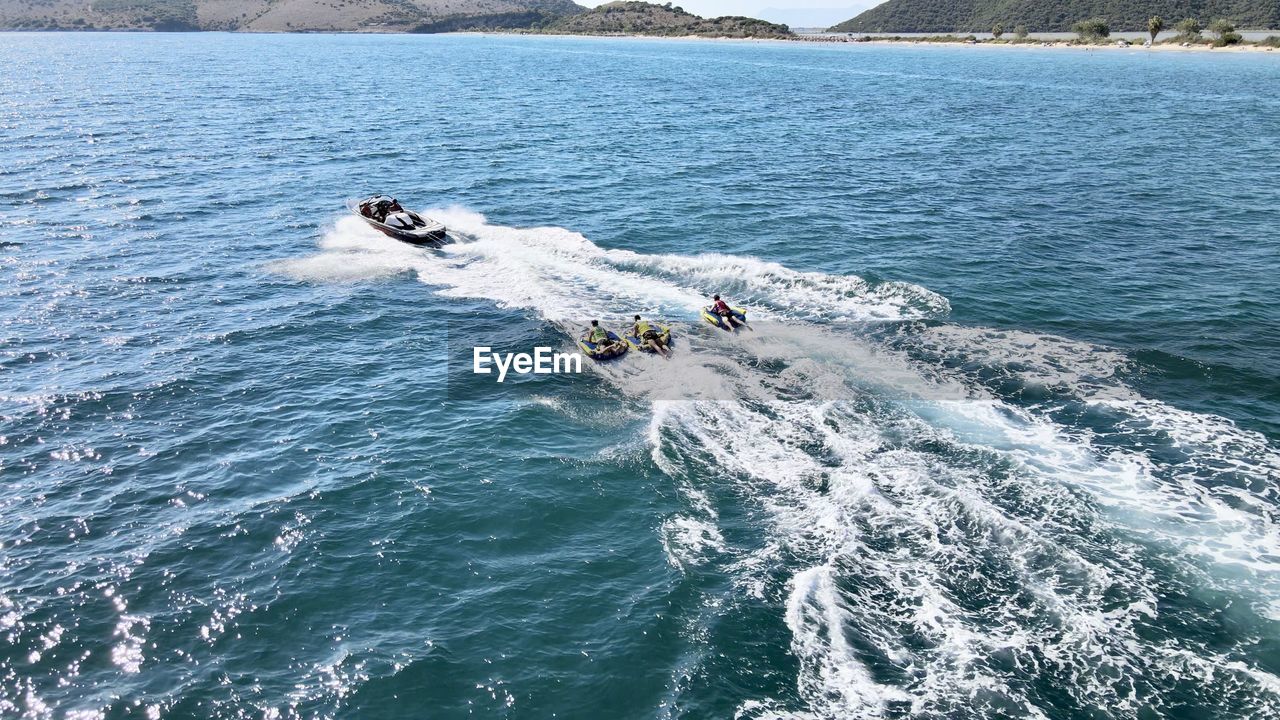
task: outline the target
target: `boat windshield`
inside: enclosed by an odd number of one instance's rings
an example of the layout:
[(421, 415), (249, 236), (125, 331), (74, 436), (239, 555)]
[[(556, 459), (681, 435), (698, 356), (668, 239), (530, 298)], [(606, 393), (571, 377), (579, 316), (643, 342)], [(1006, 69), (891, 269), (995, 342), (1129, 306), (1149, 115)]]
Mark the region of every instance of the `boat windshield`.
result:
[(362, 202), (359, 207), (362, 215), (378, 222), (384, 222), (389, 214), (404, 212), (403, 207), (392, 197), (384, 195), (372, 197)]

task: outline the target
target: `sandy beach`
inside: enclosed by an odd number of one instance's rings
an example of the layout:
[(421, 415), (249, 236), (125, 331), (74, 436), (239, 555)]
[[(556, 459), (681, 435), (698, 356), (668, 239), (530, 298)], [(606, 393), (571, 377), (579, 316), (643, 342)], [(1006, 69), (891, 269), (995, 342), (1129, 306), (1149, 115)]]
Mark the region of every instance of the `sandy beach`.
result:
[[(854, 44), (865, 44), (907, 46), (937, 46), (948, 47), (963, 46), (979, 48), (1043, 49), (1048, 48), (1079, 51), (1115, 51), (1171, 53), (1200, 52), (1227, 53), (1240, 53), (1273, 52), (1276, 48), (1253, 45), (1239, 45), (1220, 47), (1215, 47), (1210, 44), (1196, 44), (1184, 46), (1177, 44), (1159, 44), (1148, 46), (1137, 44), (1122, 45), (1114, 43), (1108, 44), (1075, 44), (1060, 41), (1037, 43), (1004, 43), (982, 42), (971, 43), (959, 40), (955, 42), (935, 41), (889, 40), (874, 40)], [(806, 42), (803, 40), (793, 40), (785, 42)]]
[(994, 42), (990, 40), (968, 41), (958, 36), (955, 41), (912, 39), (906, 37), (858, 39), (846, 36), (797, 34), (794, 38), (738, 38), (691, 35), (679, 36), (660, 36), (637, 34), (582, 34), (486, 31), (450, 33), (462, 35), (501, 36), (529, 36), (636, 39), (681, 41), (752, 43), (804, 43), (842, 45), (919, 47), (944, 47), (1003, 48), (1020, 50), (1053, 49), (1076, 51), (1115, 51), (1171, 53), (1204, 52), (1221, 53), (1249, 53), (1274, 52), (1276, 48), (1249, 44), (1215, 47), (1209, 42), (1186, 45), (1164, 42), (1147, 46), (1138, 41), (1123, 45), (1115, 41), (1097, 44), (1079, 44), (1060, 39), (1018, 42)]

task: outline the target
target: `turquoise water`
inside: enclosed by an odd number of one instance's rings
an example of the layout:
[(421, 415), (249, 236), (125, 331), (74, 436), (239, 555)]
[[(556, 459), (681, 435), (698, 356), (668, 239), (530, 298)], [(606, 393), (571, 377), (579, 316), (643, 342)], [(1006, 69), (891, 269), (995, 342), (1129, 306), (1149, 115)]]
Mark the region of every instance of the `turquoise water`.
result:
[[(5, 34), (0, 36), (0, 710), (0, 717), (318, 718), (1259, 718), (1280, 717), (1280, 314), (1280, 56), (491, 37)], [(570, 334), (591, 316), (616, 325), (635, 310), (678, 323), (677, 358), (633, 357), (577, 375), (530, 376), (498, 384), (455, 361), (476, 345), (571, 348)], [(345, 197), (387, 191), (447, 222), (460, 242), (437, 252), (395, 244), (342, 215)], [(756, 332), (732, 336), (696, 324), (698, 308), (712, 291), (751, 307)]]

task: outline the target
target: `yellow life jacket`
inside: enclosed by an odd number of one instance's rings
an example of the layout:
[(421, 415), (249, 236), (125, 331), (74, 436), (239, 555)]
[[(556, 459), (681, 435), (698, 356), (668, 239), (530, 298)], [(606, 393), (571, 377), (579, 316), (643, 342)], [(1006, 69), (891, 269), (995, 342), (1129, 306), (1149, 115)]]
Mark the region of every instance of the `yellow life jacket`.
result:
[(645, 333), (649, 332), (652, 328), (650, 324), (646, 321), (638, 321), (636, 324), (636, 329), (638, 336), (643, 337)]
[(608, 340), (608, 336), (607, 331), (599, 327), (595, 327), (590, 332), (588, 336), (588, 341), (590, 342), (599, 344)]

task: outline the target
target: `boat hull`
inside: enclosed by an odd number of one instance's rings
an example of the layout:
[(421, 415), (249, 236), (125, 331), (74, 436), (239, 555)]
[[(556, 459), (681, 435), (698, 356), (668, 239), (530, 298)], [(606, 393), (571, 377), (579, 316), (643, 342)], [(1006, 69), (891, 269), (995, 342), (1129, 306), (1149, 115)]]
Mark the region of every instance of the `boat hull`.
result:
[(429, 218), (421, 218), (427, 223), (425, 227), (417, 227), (410, 229), (397, 228), (380, 222), (361, 213), (358, 201), (349, 201), (347, 205), (349, 210), (358, 218), (374, 229), (391, 238), (413, 245), (438, 247), (448, 242), (447, 230), (444, 225)]
[(429, 246), (439, 246), (447, 243), (447, 236), (446, 229), (442, 227), (437, 230), (431, 230), (423, 232), (403, 231), (395, 229), (364, 217), (360, 216), (366, 223), (383, 234), (394, 239), (414, 245)]

